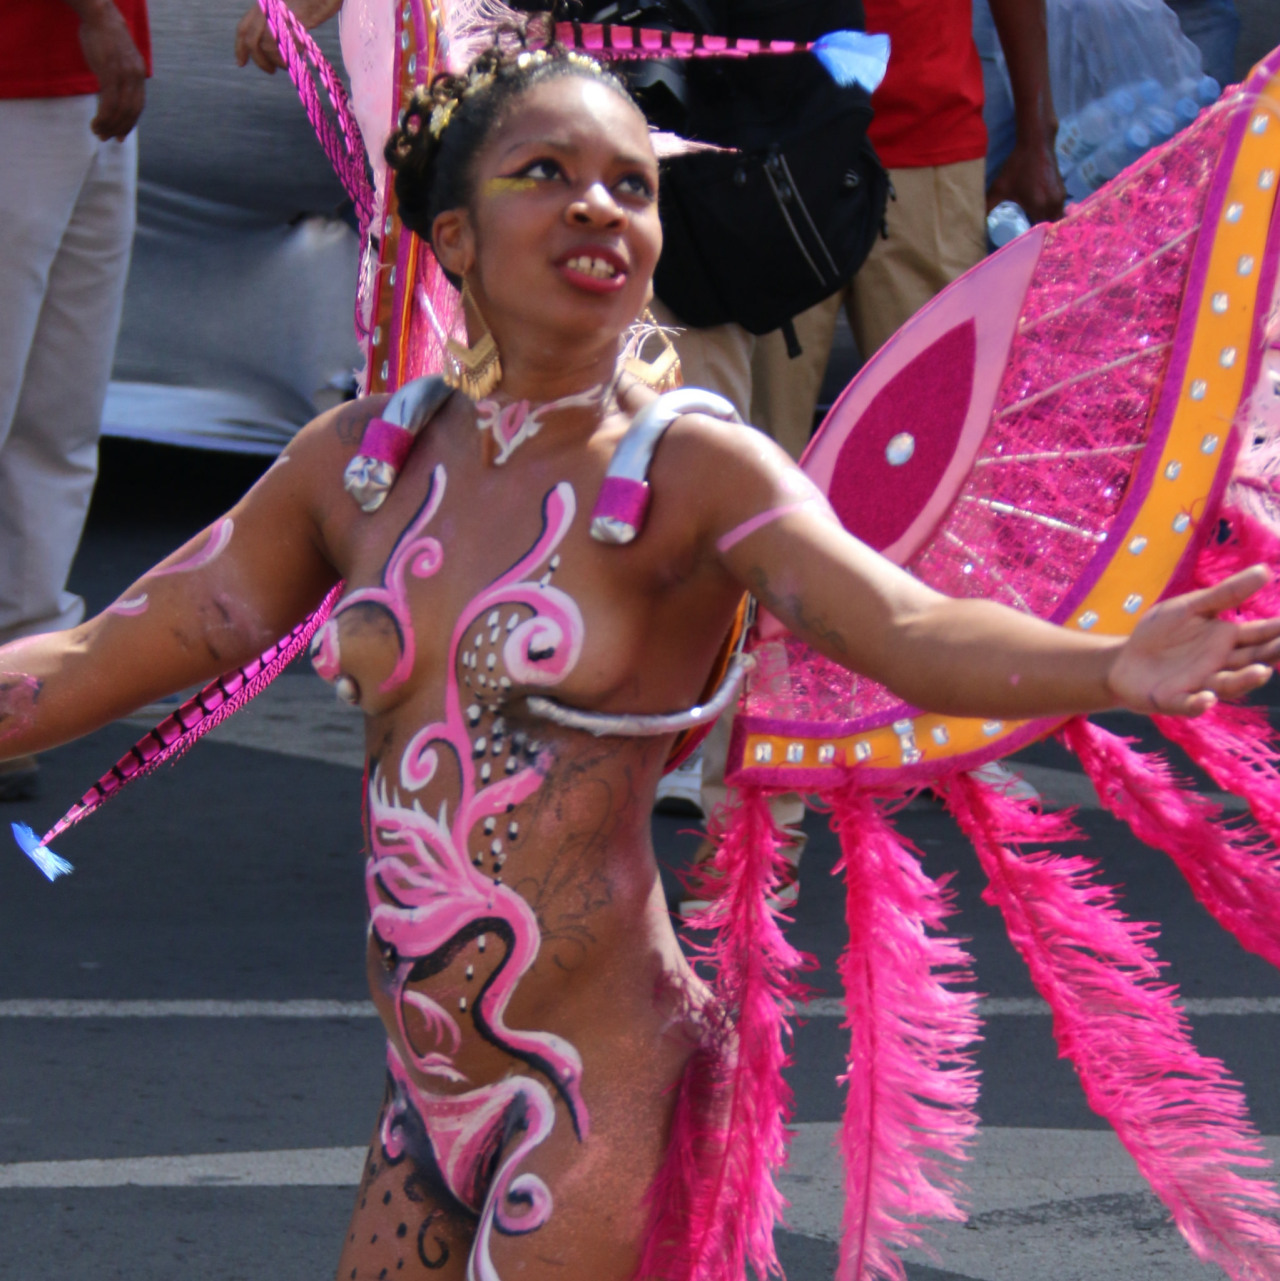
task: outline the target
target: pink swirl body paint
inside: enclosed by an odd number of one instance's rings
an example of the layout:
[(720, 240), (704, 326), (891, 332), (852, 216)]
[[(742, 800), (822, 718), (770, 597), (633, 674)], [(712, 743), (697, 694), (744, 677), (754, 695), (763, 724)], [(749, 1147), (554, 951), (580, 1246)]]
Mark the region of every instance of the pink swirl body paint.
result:
[(136, 617), (146, 612), (149, 607), (149, 593), (143, 592), (136, 597), (130, 598), (121, 598), (108, 607), (105, 612), (115, 615), (126, 617)]
[[(555, 555), (577, 509), (572, 486), (561, 482), (544, 500), (544, 530), (534, 546), (515, 566), (479, 593), (461, 613), (450, 642), (444, 718), (414, 733), (399, 762), (399, 789), (417, 793), (433, 781), (445, 761), (457, 762), (458, 792), (452, 815), (447, 801), (434, 811), (403, 800), (379, 767), (369, 787), (370, 857), (365, 868), (371, 933), (384, 949), (401, 1045), (387, 1047), (396, 1098), (383, 1125), (382, 1144), (393, 1159), (404, 1150), (397, 1122), (409, 1109), (420, 1118), (450, 1193), (479, 1216), (472, 1266), (476, 1281), (500, 1281), (488, 1252), (491, 1232), (530, 1232), (541, 1226), (552, 1213), (552, 1196), (543, 1181), (517, 1167), (554, 1127), (556, 1099), (565, 1104), (579, 1138), (587, 1137), (589, 1121), (581, 1093), (582, 1059), (573, 1044), (552, 1033), (510, 1028), (506, 1011), (519, 982), (536, 960), (542, 942), (535, 913), (522, 896), (500, 879), (506, 855), (502, 839), (516, 840), (515, 808), (540, 788), (548, 759), (533, 746), (510, 743), (499, 711), (510, 683), (555, 685), (573, 669), (583, 648), (584, 626), (577, 604), (549, 581), (559, 561)], [(455, 1010), (408, 984), (427, 959), (448, 957), (470, 943), (484, 951), (491, 938), (501, 949), (501, 958), (470, 1001), (464, 995)], [(463, 1040), (458, 1016), (469, 1013), (477, 1033), (540, 1075), (517, 1074), (457, 1095), (439, 1095), (423, 1087), (413, 1072), (457, 1085), (467, 1081), (453, 1059)], [(520, 1139), (506, 1148), (496, 1172), (485, 1172), (500, 1137), (518, 1114)], [(406, 556), (438, 499), (402, 538)], [(408, 1015), (420, 1040), (424, 1028), (431, 1048), (418, 1048), (409, 1034)], [(471, 851), (479, 827), (483, 854)]]
[(234, 531), (234, 523), (232, 517), (225, 517), (213, 528), (209, 538), (203, 546), (189, 556), (173, 564), (150, 571), (149, 577), (160, 577), (178, 573), (190, 572), (204, 567), (213, 561), (224, 551), (230, 540)]

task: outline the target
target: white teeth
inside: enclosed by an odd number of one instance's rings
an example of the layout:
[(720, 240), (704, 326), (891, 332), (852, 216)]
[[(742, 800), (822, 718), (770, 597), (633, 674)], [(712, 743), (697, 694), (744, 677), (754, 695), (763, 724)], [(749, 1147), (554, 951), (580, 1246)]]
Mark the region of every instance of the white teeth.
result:
[(569, 260), (567, 264), (571, 269), (590, 276), (601, 279), (610, 279), (617, 275), (617, 270), (614, 265), (600, 258), (594, 258), (583, 255)]

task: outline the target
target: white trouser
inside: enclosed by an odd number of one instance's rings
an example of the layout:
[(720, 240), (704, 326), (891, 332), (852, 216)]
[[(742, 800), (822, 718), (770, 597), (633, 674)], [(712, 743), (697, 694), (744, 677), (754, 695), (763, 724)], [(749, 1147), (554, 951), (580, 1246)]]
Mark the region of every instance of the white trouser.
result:
[(89, 131), (97, 97), (82, 95), (64, 98), (0, 100), (0, 643), (19, 635), (71, 627), (83, 618), (83, 600), (65, 590), (67, 576), (80, 539), (96, 475), (98, 436), (119, 323), (135, 220), (137, 154), (136, 133), (123, 142), (101, 142)]

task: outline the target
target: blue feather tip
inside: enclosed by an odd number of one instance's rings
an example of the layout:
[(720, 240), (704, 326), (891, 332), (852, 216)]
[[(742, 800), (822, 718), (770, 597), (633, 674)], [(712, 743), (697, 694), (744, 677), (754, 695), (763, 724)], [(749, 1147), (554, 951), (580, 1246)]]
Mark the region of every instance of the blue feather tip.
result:
[(43, 874), (51, 881), (72, 871), (74, 866), (43, 845), (32, 829), (26, 824), (12, 822), (11, 828), (16, 842)]
[(821, 36), (810, 48), (836, 83), (842, 87), (859, 86), (869, 93), (874, 92), (884, 78), (890, 55), (890, 37), (886, 34), (839, 30)]

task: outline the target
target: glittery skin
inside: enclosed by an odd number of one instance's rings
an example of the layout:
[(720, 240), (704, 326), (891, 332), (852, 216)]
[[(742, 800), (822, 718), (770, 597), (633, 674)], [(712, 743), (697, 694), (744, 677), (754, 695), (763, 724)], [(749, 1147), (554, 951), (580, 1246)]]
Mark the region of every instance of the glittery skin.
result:
[(34, 723), (35, 715), (35, 705), (41, 689), (41, 682), (36, 678), (20, 673), (0, 672), (0, 742), (20, 732)]
[[(546, 1183), (519, 1165), (553, 1130), (557, 1101), (564, 1103), (579, 1141), (588, 1137), (589, 1123), (580, 1088), (583, 1061), (573, 1044), (551, 1033), (510, 1028), (505, 1019), (509, 1000), (541, 950), (537, 915), (522, 896), (500, 880), (508, 845), (519, 838), (514, 809), (539, 789), (552, 759), (537, 746), (506, 732), (500, 705), (512, 683), (555, 686), (574, 669), (585, 637), (581, 615), (573, 599), (550, 583), (557, 549), (572, 523), (576, 504), (572, 487), (562, 482), (545, 497), (543, 534), (515, 566), (479, 593), (461, 613), (450, 642), (443, 719), (422, 728), (407, 742), (394, 781), (378, 766), (370, 782), (368, 824), (371, 853), (365, 870), (372, 940), (381, 953), (398, 1034), (387, 1046), (392, 1097), (380, 1123), (380, 1144), (389, 1163), (409, 1155), (431, 1168), (454, 1208), (475, 1219), (468, 1276), (476, 1281), (501, 1281), (489, 1255), (491, 1233), (524, 1234), (543, 1226), (554, 1209)], [(469, 1080), (456, 1063), (466, 1017), (481, 1038), (531, 1069), (456, 1094), (425, 1089), (422, 1076), (456, 1087)], [(450, 1009), (416, 985), (447, 968), (463, 949), (476, 947), (493, 967), (477, 979), (470, 964), (465, 977), (475, 990)], [(391, 560), (439, 568), (440, 552), (427, 555), (421, 531), (439, 504), (429, 499), (398, 544)], [(402, 799), (441, 779), (456, 783), (455, 801), (441, 801), (435, 813)], [(335, 671), (336, 657), (322, 642), (316, 666)], [(387, 607), (402, 610), (406, 634), (408, 614), (402, 588)], [(403, 570), (388, 566), (386, 580), (403, 584)], [(442, 471), (432, 495), (443, 491)]]
[(234, 531), (234, 523), (232, 517), (224, 517), (213, 529), (209, 538), (203, 546), (191, 555), (171, 565), (152, 570), (147, 577), (160, 577), (178, 573), (190, 572), (207, 566), (221, 554), (228, 544)]
[(424, 579), (436, 574), (443, 560), (443, 551), (438, 540), (423, 532), (438, 510), (444, 496), (447, 478), (443, 465), (437, 465), (432, 474), (430, 490), (420, 509), (398, 540), (385, 567), (381, 585), (356, 590), (343, 597), (313, 641), (312, 665), (322, 678), (332, 682), (340, 676), (339, 621), (344, 613), (358, 605), (376, 605), (387, 612), (395, 625), (399, 646), (399, 656), (391, 673), (380, 685), (381, 692), (388, 692), (403, 683), (412, 672), (416, 650), (414, 634), (407, 596), (408, 576)]

